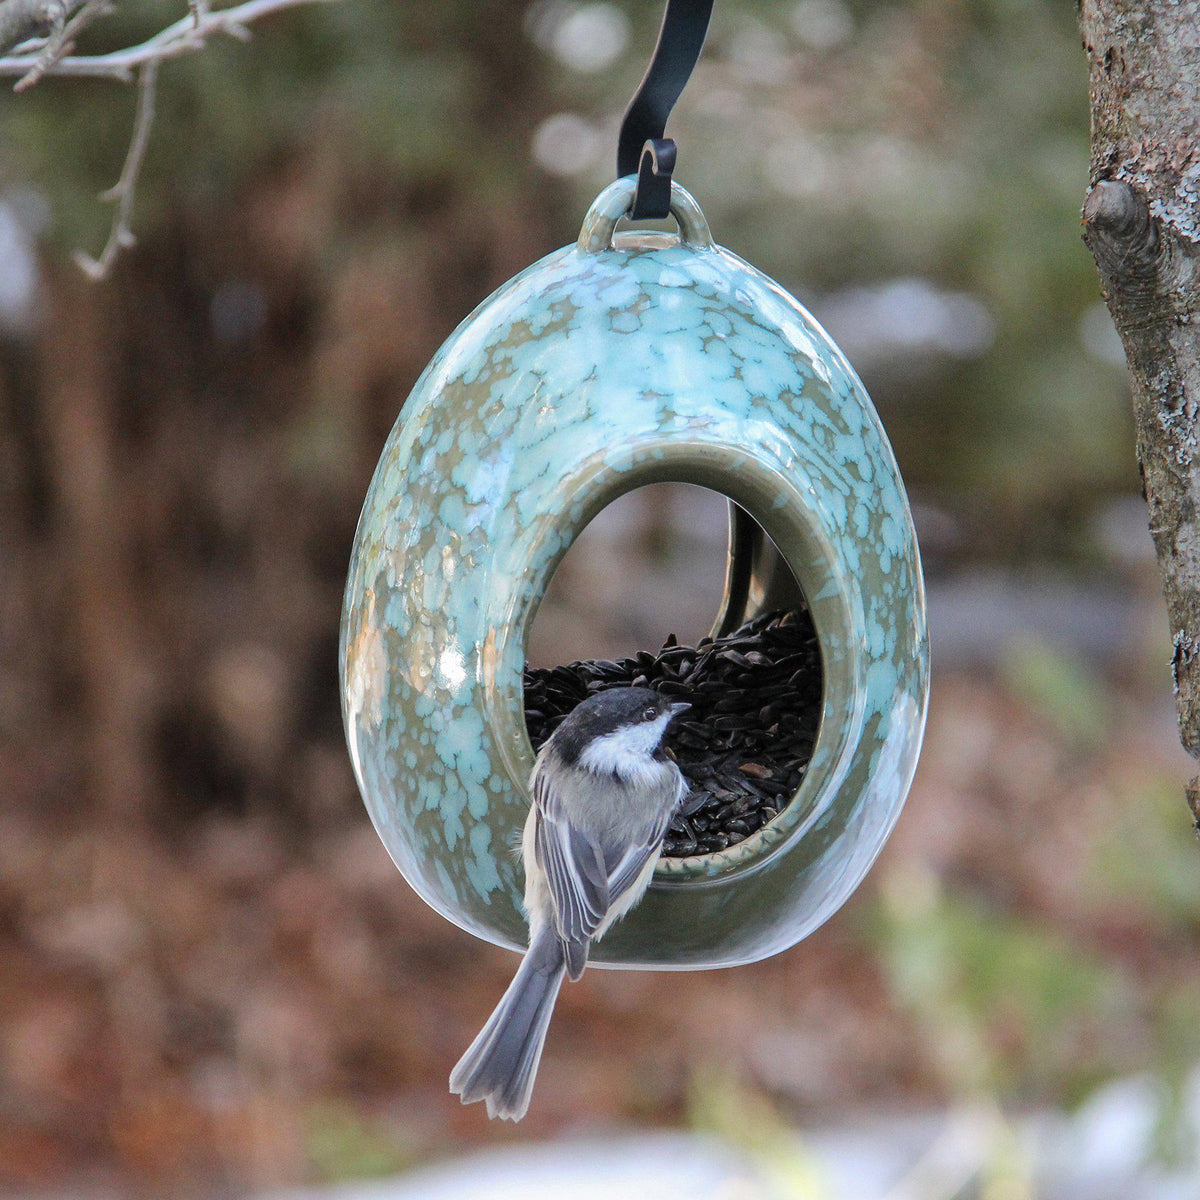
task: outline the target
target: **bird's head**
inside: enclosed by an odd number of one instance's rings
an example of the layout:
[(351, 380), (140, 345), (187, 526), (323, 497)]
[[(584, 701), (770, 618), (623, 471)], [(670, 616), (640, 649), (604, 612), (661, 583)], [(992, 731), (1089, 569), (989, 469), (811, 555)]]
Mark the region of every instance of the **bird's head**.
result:
[(555, 732), (552, 738), (556, 752), (567, 764), (598, 774), (632, 775), (648, 766), (650, 761), (666, 756), (665, 736), (671, 720), (692, 706), (646, 688), (622, 687), (598, 692), (576, 706)]

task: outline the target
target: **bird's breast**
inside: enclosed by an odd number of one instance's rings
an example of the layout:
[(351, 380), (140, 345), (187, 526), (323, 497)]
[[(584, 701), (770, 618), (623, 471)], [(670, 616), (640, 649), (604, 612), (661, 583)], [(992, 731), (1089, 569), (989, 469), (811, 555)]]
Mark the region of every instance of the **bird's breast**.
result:
[(630, 775), (601, 774), (580, 770), (574, 770), (570, 787), (577, 804), (572, 806), (579, 815), (579, 825), (599, 835), (607, 834), (619, 829), (632, 829), (655, 825), (661, 821), (663, 814), (674, 806), (678, 789), (678, 769), (671, 763), (648, 760), (646, 765)]

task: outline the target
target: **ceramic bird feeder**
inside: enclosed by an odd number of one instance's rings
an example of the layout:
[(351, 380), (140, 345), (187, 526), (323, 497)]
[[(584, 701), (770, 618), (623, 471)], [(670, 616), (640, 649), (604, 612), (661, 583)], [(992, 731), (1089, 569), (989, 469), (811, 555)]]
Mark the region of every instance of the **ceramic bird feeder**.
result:
[[(418, 381), (382, 453), (358, 527), (345, 601), (341, 651), (345, 727), (357, 780), (377, 830), (400, 869), (422, 898), (456, 924), (494, 943), (523, 947), (522, 875), (511, 845), (528, 812), (533, 755), (524, 721), (522, 681), (528, 630), (556, 566), (589, 519), (621, 494), (651, 482), (684, 481), (719, 491), (736, 503), (725, 604), (717, 622), (728, 629), (772, 604), (793, 577), (808, 604), (821, 649), (825, 703), (811, 762), (800, 788), (777, 818), (727, 851), (661, 862), (647, 898), (592, 951), (593, 964), (650, 968), (725, 966), (757, 960), (795, 943), (832, 914), (854, 890), (882, 846), (909, 789), (922, 736), (927, 695), (927, 648), (921, 572), (907, 501), (890, 447), (864, 388), (839, 350), (801, 305), (770, 279), (714, 243), (699, 207), (676, 183), (670, 202), (679, 233), (613, 231), (634, 200), (633, 177), (609, 185), (588, 212), (578, 241), (531, 266), (486, 300), (449, 338)], [(790, 572), (781, 572), (758, 529), (766, 531)]]
[[(501, 287), (458, 327), (420, 377), (384, 447), (358, 526), (345, 597), (340, 652), (344, 720), (354, 771), (372, 820), (398, 867), (420, 896), (457, 926), (514, 950), (526, 945), (522, 872), (513, 847), (529, 810), (533, 755), (523, 709), (523, 667), (531, 623), (557, 564), (591, 518), (620, 495), (652, 482), (689, 482), (723, 493), (732, 502), (726, 591), (713, 634), (727, 633), (762, 611), (806, 609), (819, 642), (823, 693), (819, 724), (805, 775), (773, 820), (720, 852), (661, 860), (645, 899), (591, 951), (590, 964), (646, 968), (719, 967), (754, 961), (793, 945), (835, 912), (863, 878), (898, 816), (915, 769), (925, 721), (928, 669), (922, 576), (908, 504), (890, 447), (864, 388), (836, 345), (785, 289), (714, 242), (697, 202), (670, 178), (676, 152), (662, 126), (699, 53), (712, 0), (671, 0), (655, 58), (623, 127), (619, 177), (591, 205), (577, 242), (548, 256)], [(615, 231), (622, 216), (666, 216), (668, 207), (678, 233)]]

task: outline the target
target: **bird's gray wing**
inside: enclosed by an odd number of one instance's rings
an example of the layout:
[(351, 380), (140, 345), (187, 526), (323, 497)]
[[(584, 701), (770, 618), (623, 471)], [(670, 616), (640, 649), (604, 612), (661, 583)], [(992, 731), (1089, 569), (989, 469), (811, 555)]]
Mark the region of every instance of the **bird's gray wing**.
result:
[[(546, 771), (537, 771), (533, 780), (534, 801), (536, 806), (535, 835), (535, 853), (546, 877), (552, 901), (557, 930), (568, 952), (568, 968), (582, 970), (588, 941), (602, 922), (610, 903), (608, 877), (601, 849), (593, 839), (569, 821), (552, 781)], [(574, 962), (582, 948), (582, 961)]]
[(631, 841), (627, 841), (621, 846), (602, 846), (610, 897), (615, 901), (641, 876), (651, 858), (658, 854), (671, 819), (681, 800), (687, 793), (687, 787), (680, 773), (675, 780), (675, 797), (670, 807), (655, 814)]
[(538, 862), (545, 873), (552, 902), (556, 927), (564, 948), (569, 978), (577, 980), (586, 963), (589, 943), (606, 918), (612, 904), (639, 878), (653, 856), (658, 853), (675, 805), (686, 789), (680, 776), (673, 802), (649, 816), (640, 828), (622, 830), (620, 843), (610, 844), (597, 840), (571, 822), (565, 812), (551, 772), (537, 769), (532, 780), (536, 814), (534, 845)]
[(669, 821), (669, 815), (645, 830), (642, 837), (632, 845), (627, 844), (619, 858), (614, 852), (610, 859), (606, 859), (606, 864), (611, 861), (608, 871), (609, 892), (614, 899), (620, 897), (641, 875), (650, 859), (659, 852)]

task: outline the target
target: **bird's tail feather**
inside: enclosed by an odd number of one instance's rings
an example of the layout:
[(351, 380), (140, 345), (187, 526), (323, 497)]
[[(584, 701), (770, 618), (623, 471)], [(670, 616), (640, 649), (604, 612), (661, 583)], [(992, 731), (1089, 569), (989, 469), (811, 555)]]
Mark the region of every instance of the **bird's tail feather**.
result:
[(562, 947), (556, 934), (548, 928), (535, 936), (513, 980), (492, 1015), (450, 1074), (450, 1092), (459, 1094), (464, 1104), (486, 1100), (489, 1116), (518, 1121), (526, 1114), (553, 1008), (563, 979), (565, 966)]

